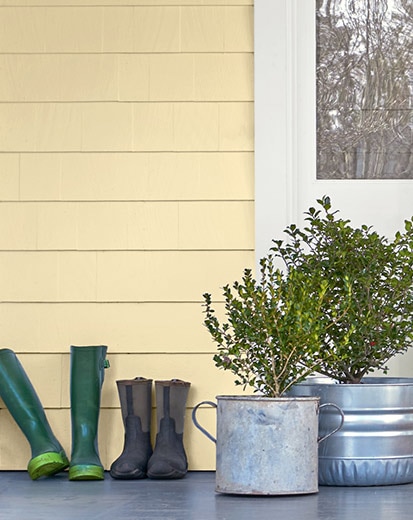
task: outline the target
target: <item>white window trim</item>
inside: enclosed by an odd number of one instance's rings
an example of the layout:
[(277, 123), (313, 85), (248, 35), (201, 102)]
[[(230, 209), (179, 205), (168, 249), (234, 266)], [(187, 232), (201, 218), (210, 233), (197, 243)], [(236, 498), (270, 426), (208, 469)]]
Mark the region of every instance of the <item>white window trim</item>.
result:
[(255, 0), (254, 9), (255, 151), (255, 212), (256, 254), (257, 260), (266, 254), (273, 238), (280, 235), (285, 227), (294, 220), (297, 212), (297, 181), (299, 173), (303, 168), (315, 181), (316, 158), (315, 25), (315, 0)]

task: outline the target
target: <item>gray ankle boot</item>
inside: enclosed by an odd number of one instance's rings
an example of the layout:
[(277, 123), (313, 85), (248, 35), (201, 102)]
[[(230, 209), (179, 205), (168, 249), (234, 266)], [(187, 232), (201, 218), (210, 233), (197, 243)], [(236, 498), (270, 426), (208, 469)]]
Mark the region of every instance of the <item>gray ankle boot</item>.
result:
[(157, 412), (157, 434), (154, 452), (148, 463), (147, 476), (152, 479), (176, 479), (184, 477), (187, 472), (188, 465), (183, 443), (184, 419), (187, 398), (191, 383), (176, 379), (166, 381), (155, 381)]
[(151, 412), (152, 404), (151, 394), (152, 390), (152, 379), (147, 379), (140, 377), (130, 380), (118, 380), (117, 384), (125, 433), (123, 453), (112, 464), (110, 470), (110, 475), (115, 479), (139, 479), (146, 478), (147, 464), (152, 452), (150, 433)]

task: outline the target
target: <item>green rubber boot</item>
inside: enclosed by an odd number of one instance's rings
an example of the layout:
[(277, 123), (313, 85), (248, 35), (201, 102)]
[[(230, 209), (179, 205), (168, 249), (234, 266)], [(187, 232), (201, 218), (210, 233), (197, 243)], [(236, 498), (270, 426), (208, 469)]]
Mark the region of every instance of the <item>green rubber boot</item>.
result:
[(32, 457), (28, 464), (28, 470), (30, 477), (34, 480), (44, 476), (54, 475), (68, 467), (69, 462), (61, 445), (54, 435), (52, 431), (39, 398), (16, 354), (11, 349), (0, 349), (0, 396), (14, 419), (27, 439), (31, 447)]
[(71, 384), (70, 388), (71, 404), (72, 438), (72, 451), (69, 472), (69, 480), (104, 480), (104, 470), (100, 460), (98, 448), (98, 424), (99, 418), (101, 389), (104, 378), (104, 371), (109, 365), (105, 358), (107, 346), (71, 346)]

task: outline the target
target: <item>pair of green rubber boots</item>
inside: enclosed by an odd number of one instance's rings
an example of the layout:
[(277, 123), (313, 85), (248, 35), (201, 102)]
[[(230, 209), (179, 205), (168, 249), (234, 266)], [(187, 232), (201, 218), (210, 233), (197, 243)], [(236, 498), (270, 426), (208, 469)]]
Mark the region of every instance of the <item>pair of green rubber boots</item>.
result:
[(70, 463), (64, 450), (52, 431), (39, 398), (16, 354), (11, 349), (0, 349), (0, 396), (11, 414), (30, 444), (32, 457), (28, 465), (28, 473), (33, 480), (46, 476), (51, 476), (69, 467), (69, 480), (104, 480), (104, 470), (99, 457), (97, 439), (101, 389), (104, 378), (104, 370), (108, 365), (106, 359), (107, 346), (87, 346), (83, 347), (71, 346), (71, 374), (70, 387), (72, 434), (72, 449)]

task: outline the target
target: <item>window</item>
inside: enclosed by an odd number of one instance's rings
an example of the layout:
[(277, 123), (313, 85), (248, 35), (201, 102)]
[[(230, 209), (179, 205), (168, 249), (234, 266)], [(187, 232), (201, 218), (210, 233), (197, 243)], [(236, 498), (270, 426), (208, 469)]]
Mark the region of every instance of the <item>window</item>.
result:
[(390, 179), (413, 178), (413, 105), (413, 3), (409, 0), (317, 0), (317, 179)]

